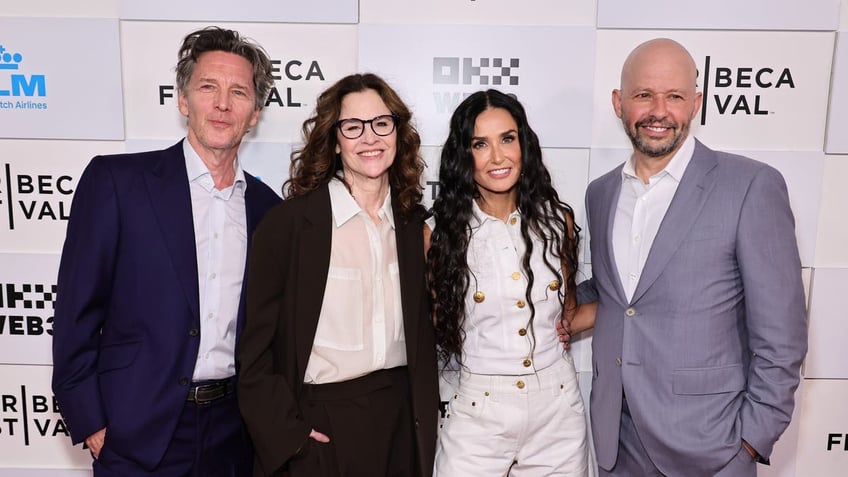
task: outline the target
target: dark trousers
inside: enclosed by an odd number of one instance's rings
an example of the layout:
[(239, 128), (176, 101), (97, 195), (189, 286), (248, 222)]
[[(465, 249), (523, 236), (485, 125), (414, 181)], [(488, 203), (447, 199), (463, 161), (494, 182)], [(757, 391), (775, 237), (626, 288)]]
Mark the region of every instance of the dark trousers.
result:
[(352, 477), (375, 476), (400, 477), (417, 476), (417, 462), (407, 367), (400, 367), (387, 370), (382, 370), (345, 382), (316, 385), (306, 385), (301, 404), (302, 411), (315, 430), (325, 434), (330, 438), (330, 443), (322, 443), (309, 439), (299, 453), (289, 461), (289, 477)]
[[(253, 450), (241, 419), (235, 394), (231, 394), (206, 404), (185, 403), (176, 430), (160, 464), (152, 471), (144, 469), (136, 462), (125, 458), (110, 448), (107, 426), (105, 442), (99, 458), (93, 462), (94, 477), (133, 477), (140, 476), (175, 477), (248, 477), (252, 475), (253, 461)], [(144, 446), (145, 442), (139, 442), (135, 445)]]

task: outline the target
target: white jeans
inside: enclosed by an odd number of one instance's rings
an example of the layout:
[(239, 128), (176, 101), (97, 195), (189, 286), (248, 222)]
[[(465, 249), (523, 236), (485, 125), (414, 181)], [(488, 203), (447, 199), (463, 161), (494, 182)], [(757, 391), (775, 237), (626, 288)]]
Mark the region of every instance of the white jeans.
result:
[(563, 360), (534, 374), (515, 376), (483, 375), (461, 372), (457, 390), (450, 400), (439, 436), (435, 460), (434, 476), (444, 477), (493, 476), (587, 476), (587, 431), (584, 407), (571, 357), (567, 354)]

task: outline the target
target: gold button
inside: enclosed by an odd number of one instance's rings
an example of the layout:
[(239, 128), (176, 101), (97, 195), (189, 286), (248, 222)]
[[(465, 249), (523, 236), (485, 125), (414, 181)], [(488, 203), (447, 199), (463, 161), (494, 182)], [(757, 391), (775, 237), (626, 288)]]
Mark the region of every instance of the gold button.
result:
[(511, 217), (513, 218), (510, 218), (509, 222), (511, 225), (515, 225), (517, 221), (517, 218), (515, 217)]
[(489, 396), (490, 395), (488, 391), (486, 392), (484, 392), (485, 397), (486, 396)]
[(629, 317), (633, 317), (636, 313), (636, 310), (632, 307), (625, 310), (625, 315)]
[(524, 328), (520, 328), (522, 329), (519, 329), (518, 334), (521, 336), (525, 336), (527, 332), (528, 331)]
[(617, 357), (616, 360), (616, 364), (617, 366), (621, 366), (622, 365), (622, 361), (620, 357)]
[(550, 282), (549, 287), (550, 290), (555, 291), (559, 289), (560, 285), (560, 284), (559, 280), (554, 280)]
[(519, 280), (521, 276), (522, 275), (518, 272), (514, 272), (511, 274), (511, 278), (514, 280)]
[(516, 304), (518, 308), (524, 308), (525, 306), (525, 302), (522, 300), (518, 300)]
[(476, 303), (480, 303), (484, 301), (485, 297), (484, 293), (480, 291), (476, 291), (473, 295), (473, 299)]
[(519, 380), (516, 384), (517, 388), (519, 389), (523, 389), (525, 387), (525, 383), (523, 381)]
[(525, 359), (523, 362), (523, 366), (526, 367), (530, 367), (531, 365), (531, 360), (529, 359)]

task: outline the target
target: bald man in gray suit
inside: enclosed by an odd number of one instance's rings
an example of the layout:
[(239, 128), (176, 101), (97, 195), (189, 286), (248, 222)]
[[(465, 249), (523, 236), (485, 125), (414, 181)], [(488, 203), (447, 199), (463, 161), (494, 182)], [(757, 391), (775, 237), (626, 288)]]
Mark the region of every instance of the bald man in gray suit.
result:
[(770, 166), (739, 156), (713, 151), (689, 135), (689, 124), (700, 108), (702, 96), (696, 89), (697, 70), (693, 59), (681, 45), (665, 38), (640, 44), (628, 57), (622, 69), (620, 89), (613, 90), (612, 103), (635, 149), (629, 161), (589, 184), (587, 199), (593, 278), (582, 285), (582, 292), (595, 293), (598, 303), (593, 343), (592, 428), (601, 476), (755, 476), (756, 462), (767, 463), (775, 442), (790, 422), (801, 364), (808, 346), (800, 263), (786, 187), (782, 175)]

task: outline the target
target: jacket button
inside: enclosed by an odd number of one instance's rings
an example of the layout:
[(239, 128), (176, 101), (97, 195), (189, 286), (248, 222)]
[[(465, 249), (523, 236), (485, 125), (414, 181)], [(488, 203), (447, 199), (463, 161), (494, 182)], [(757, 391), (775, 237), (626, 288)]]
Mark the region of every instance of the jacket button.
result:
[(523, 381), (519, 380), (516, 384), (517, 388), (519, 389), (523, 389), (525, 387), (525, 383)]
[(517, 307), (520, 308), (524, 308), (526, 304), (524, 300), (518, 300), (516, 304)]
[(554, 280), (550, 282), (549, 286), (548, 286), (551, 291), (555, 291), (559, 289), (560, 288), (560, 284), (559, 280)]
[(481, 291), (476, 291), (473, 295), (473, 299), (476, 303), (480, 303), (484, 301), (485, 297), (485, 294)]
[(622, 359), (619, 357), (617, 357), (616, 360), (616, 365), (620, 367), (622, 364)]
[(189, 336), (195, 337), (199, 335), (199, 330), (196, 328), (192, 328), (189, 332)]
[(531, 360), (529, 359), (525, 359), (522, 364), (523, 364), (524, 367), (530, 367), (531, 365)]
[(188, 385), (189, 381), (187, 377), (181, 377), (179, 380), (179, 384), (182, 386), (184, 386)]
[(514, 272), (511, 274), (511, 278), (514, 280), (518, 280), (521, 278), (521, 274), (518, 272)]
[(636, 315), (636, 310), (632, 307), (625, 310), (625, 315), (628, 317), (632, 317)]
[(527, 334), (527, 330), (524, 328), (522, 328), (518, 330), (518, 334), (521, 336), (525, 336)]

